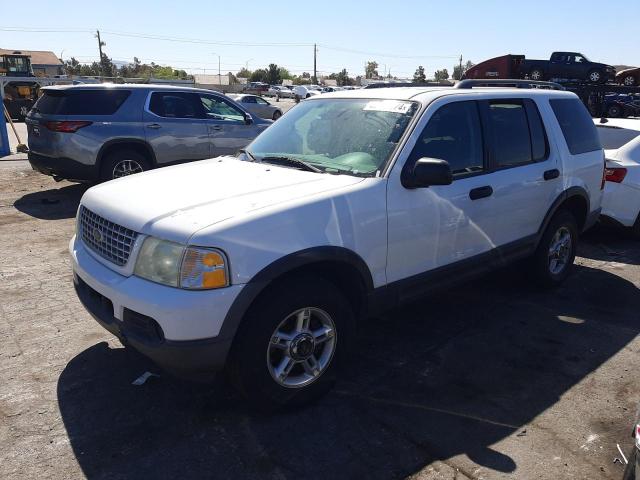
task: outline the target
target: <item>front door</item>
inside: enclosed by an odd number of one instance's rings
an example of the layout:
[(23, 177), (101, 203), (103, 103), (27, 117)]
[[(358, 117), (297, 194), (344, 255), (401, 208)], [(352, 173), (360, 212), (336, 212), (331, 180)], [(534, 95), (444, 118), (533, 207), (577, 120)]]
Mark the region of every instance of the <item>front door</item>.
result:
[(147, 105), (143, 114), (143, 122), (147, 141), (153, 148), (158, 165), (164, 165), (208, 158), (211, 156), (207, 120), (203, 118), (202, 108), (196, 93), (161, 91), (152, 92)]
[(388, 213), (388, 248), (387, 281), (391, 282), (410, 277), (489, 251), (495, 246), (487, 230), (485, 222), (487, 211), (491, 209), (493, 199), (488, 188), (490, 183), (482, 134), (479, 105), (474, 101), (451, 102), (446, 99), (429, 107), (433, 114), (426, 113), (428, 123), (415, 131), (408, 144), (415, 143), (406, 161), (407, 166), (424, 157), (447, 160), (452, 168), (454, 182), (450, 185), (413, 189), (404, 188), (399, 180), (403, 166), (399, 161), (394, 167), (389, 178), (387, 197)]
[(241, 149), (250, 143), (256, 135), (256, 126), (252, 123), (248, 123), (244, 112), (223, 97), (213, 94), (198, 94), (205, 113), (211, 148), (211, 156), (234, 155)]

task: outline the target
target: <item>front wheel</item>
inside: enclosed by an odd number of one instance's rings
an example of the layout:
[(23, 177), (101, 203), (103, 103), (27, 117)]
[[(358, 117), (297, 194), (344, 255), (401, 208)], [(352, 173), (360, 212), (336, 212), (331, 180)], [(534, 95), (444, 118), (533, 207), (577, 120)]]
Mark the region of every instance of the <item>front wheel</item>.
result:
[(531, 260), (531, 268), (534, 278), (543, 287), (555, 287), (561, 284), (570, 273), (575, 259), (578, 240), (578, 227), (575, 217), (568, 210), (561, 210), (555, 214), (549, 223)]
[(628, 86), (635, 86), (636, 82), (637, 82), (635, 77), (632, 75), (627, 75), (623, 78), (622, 83), (623, 85)]
[(282, 115), (282, 112), (278, 110), (277, 110), (273, 113), (273, 117), (272, 118), (274, 121), (279, 119)]
[(536, 68), (532, 70), (531, 71), (529, 76), (531, 80), (538, 81), (544, 80), (544, 75), (542, 70), (537, 68)]
[(270, 411), (309, 403), (319, 398), (331, 388), (347, 353), (352, 335), (353, 314), (349, 304), (341, 293), (333, 284), (320, 278), (304, 276), (284, 282), (269, 289), (250, 309), (235, 337), (228, 372), (232, 383), (245, 398), (260, 410)]
[(622, 115), (622, 110), (620, 106), (616, 105), (611, 105), (607, 110), (607, 116), (611, 118), (615, 118), (623, 116)]

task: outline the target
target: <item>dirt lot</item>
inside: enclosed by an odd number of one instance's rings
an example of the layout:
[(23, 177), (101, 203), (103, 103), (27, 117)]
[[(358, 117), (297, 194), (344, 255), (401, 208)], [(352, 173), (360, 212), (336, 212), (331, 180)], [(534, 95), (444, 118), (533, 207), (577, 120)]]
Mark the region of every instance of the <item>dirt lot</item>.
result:
[(0, 478), (307, 478), (398, 478), (441, 479), (466, 478), (574, 479), (621, 478), (616, 442), (627, 452), (631, 450), (630, 428), (639, 394), (640, 349), (638, 313), (640, 309), (640, 248), (620, 232), (599, 230), (585, 236), (575, 273), (562, 289), (550, 294), (533, 289), (515, 267), (363, 324), (353, 365), (332, 393), (312, 407), (270, 417), (252, 414), (221, 381), (211, 386), (183, 383), (163, 374), (138, 387), (131, 382), (146, 370), (158, 371), (142, 358), (127, 351), (88, 316), (74, 295), (67, 251), (77, 205), (85, 187), (55, 181), (31, 171), (26, 162), (0, 162)]

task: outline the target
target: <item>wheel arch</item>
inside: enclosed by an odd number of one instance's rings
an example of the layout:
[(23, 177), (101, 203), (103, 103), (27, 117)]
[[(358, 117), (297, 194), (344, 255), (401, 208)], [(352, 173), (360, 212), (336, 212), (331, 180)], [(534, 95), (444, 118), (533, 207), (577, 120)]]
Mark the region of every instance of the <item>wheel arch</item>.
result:
[(584, 229), (590, 210), (590, 202), (588, 193), (583, 187), (573, 186), (561, 193), (552, 204), (547, 212), (541, 225), (538, 231), (537, 239), (537, 243), (539, 242), (554, 214), (562, 209), (566, 209), (570, 211), (576, 219), (580, 233)]
[(140, 153), (150, 160), (153, 168), (157, 167), (157, 162), (152, 147), (144, 140), (133, 138), (120, 138), (107, 141), (100, 149), (96, 158), (96, 167), (99, 172), (102, 167), (102, 162), (107, 155), (115, 151), (122, 149), (131, 149)]
[(366, 263), (358, 254), (347, 248), (334, 246), (324, 246), (311, 248), (292, 253), (277, 260), (262, 269), (245, 285), (227, 313), (219, 336), (228, 339), (232, 339), (250, 307), (262, 296), (268, 294), (270, 288), (281, 282), (294, 277), (307, 274), (318, 275), (335, 284), (346, 296), (349, 303), (353, 306), (356, 317), (366, 306), (367, 295), (374, 289), (371, 273)]

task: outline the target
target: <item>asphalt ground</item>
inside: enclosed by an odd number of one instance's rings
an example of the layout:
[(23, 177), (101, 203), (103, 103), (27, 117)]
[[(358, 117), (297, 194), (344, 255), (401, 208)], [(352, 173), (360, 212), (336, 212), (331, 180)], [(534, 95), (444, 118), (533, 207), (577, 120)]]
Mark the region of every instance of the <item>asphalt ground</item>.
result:
[[(67, 249), (74, 227), (74, 215), (85, 186), (52, 180), (31, 170), (26, 161), (0, 162), (0, 470), (0, 478), (87, 478), (382, 479), (410, 477), (421, 479), (507, 478), (530, 479), (620, 479), (623, 471), (616, 444), (628, 455), (632, 447), (630, 433), (639, 396), (640, 247), (625, 231), (599, 228), (583, 237), (575, 270), (563, 287), (551, 293), (534, 288), (517, 265), (362, 323), (352, 363), (332, 392), (312, 406), (269, 416), (253, 413), (222, 380), (208, 386), (173, 379), (140, 356), (126, 350), (88, 315), (75, 296)], [(147, 370), (161, 375), (138, 387), (131, 383)]]

